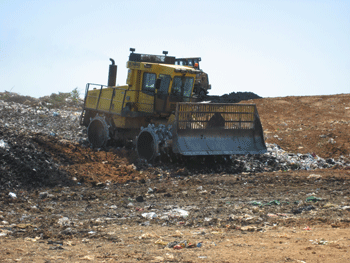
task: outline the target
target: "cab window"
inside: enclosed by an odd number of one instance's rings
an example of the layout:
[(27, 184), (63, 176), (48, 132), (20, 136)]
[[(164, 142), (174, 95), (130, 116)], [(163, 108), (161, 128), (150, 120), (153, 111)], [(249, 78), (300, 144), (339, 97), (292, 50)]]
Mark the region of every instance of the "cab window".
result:
[(168, 93), (169, 86), (170, 82), (171, 79), (169, 75), (160, 74), (159, 77), (161, 80), (160, 88), (157, 92), (158, 94), (167, 95)]
[(191, 96), (191, 94), (193, 83), (193, 78), (191, 77), (184, 77), (176, 76), (178, 77), (174, 77), (173, 84), (171, 92), (174, 96), (183, 97), (187, 97), (187, 98)]
[(148, 94), (152, 95), (154, 94), (156, 79), (156, 74), (152, 73), (149, 73), (145, 72), (143, 76), (143, 78), (142, 91)]

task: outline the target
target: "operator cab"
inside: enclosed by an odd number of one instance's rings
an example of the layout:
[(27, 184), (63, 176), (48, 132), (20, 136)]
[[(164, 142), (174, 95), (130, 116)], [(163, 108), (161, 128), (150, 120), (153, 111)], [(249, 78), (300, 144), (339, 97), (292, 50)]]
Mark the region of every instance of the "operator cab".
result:
[(193, 67), (199, 70), (200, 69), (199, 64), (199, 63), (201, 60), (201, 58), (199, 57), (195, 57), (193, 58), (176, 58), (175, 61), (175, 65), (177, 65)]

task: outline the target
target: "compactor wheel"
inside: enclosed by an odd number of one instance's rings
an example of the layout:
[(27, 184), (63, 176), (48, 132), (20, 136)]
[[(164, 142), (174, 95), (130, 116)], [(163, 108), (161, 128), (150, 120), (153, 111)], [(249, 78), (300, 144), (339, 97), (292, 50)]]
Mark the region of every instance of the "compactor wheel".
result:
[(158, 126), (152, 125), (154, 124), (149, 124), (147, 128), (142, 128), (137, 138), (136, 143), (136, 148), (139, 158), (145, 159), (149, 162), (154, 161), (156, 157), (160, 156), (165, 150), (169, 148), (166, 142), (172, 138), (172, 134), (170, 130), (171, 126), (166, 127), (166, 126), (161, 124)]
[(156, 133), (152, 127), (147, 127), (141, 131), (137, 138), (136, 145), (136, 147), (139, 158), (144, 159), (148, 161), (154, 160), (158, 155), (159, 151), (158, 150), (159, 139)]
[(108, 140), (110, 139), (109, 134), (109, 126), (106, 121), (104, 117), (97, 115), (92, 119), (91, 119), (90, 123), (88, 127), (88, 139), (94, 148), (101, 148), (105, 146), (106, 146)]

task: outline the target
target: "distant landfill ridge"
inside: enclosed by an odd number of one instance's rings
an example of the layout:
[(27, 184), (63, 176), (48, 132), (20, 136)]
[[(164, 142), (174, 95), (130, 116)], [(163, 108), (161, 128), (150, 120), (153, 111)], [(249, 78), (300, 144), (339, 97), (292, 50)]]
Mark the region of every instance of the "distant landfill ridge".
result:
[[(38, 99), (28, 96), (23, 96), (16, 93), (9, 92), (5, 91), (6, 92), (0, 92), (0, 99), (9, 102), (13, 102), (35, 106), (35, 104), (39, 103), (45, 106), (45, 104), (50, 103), (57, 108), (64, 106), (72, 106), (73, 104), (78, 107), (78, 105), (82, 106), (83, 100), (76, 101), (72, 101), (70, 93), (64, 93), (54, 94), (54, 93), (49, 96), (45, 96)], [(209, 95), (204, 97), (201, 101), (204, 101), (212, 103), (237, 103), (244, 100), (258, 99), (263, 98), (258, 95), (252, 92), (231, 92), (230, 94), (218, 95)]]

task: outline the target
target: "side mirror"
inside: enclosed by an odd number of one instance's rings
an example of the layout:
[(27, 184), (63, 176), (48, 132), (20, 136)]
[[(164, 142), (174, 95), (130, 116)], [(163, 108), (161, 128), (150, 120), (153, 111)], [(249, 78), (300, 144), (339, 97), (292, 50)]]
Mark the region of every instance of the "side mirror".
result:
[(161, 80), (163, 79), (159, 78), (156, 80), (155, 87), (156, 88), (154, 89), (159, 90), (161, 85)]

